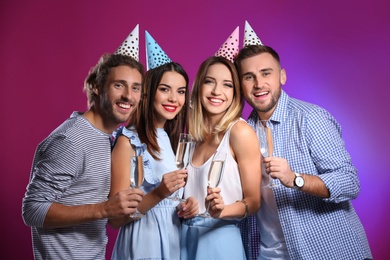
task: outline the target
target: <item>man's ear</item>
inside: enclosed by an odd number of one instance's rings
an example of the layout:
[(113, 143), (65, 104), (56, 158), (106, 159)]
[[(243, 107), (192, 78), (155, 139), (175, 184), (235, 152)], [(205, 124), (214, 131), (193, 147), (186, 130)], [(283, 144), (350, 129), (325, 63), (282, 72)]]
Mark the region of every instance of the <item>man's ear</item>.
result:
[(285, 69), (281, 69), (280, 81), (281, 85), (284, 85), (286, 82), (287, 78), (286, 74), (286, 70)]
[(97, 87), (95, 85), (93, 88), (93, 92), (98, 96), (99, 96), (99, 91)]

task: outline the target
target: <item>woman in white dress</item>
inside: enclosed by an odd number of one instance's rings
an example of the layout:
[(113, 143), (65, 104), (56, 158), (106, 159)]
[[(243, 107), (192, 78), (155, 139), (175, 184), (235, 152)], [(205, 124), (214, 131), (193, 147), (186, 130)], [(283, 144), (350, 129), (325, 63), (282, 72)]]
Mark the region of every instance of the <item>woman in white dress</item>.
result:
[[(226, 58), (213, 56), (204, 61), (201, 65), (196, 76), (192, 91), (190, 116), (189, 120), (191, 133), (196, 142), (191, 163), (187, 168), (188, 172), (188, 180), (184, 192), (185, 199), (192, 196), (199, 202), (199, 212), (204, 212), (209, 204), (209, 212), (212, 218), (206, 218), (199, 216), (183, 220), (181, 243), (181, 259), (242, 259), (246, 258), (239, 228), (237, 224), (241, 219), (256, 212), (260, 206), (261, 166), (259, 145), (255, 132), (240, 116), (243, 108), (237, 71), (232, 63)], [(212, 161), (213, 155), (216, 151), (220, 153), (224, 152), (227, 154), (222, 179), (217, 188), (208, 188), (208, 172)]]
[(110, 225), (114, 227), (121, 227), (113, 250), (112, 259), (165, 259), (180, 260), (180, 231), (181, 225), (179, 217), (187, 218), (192, 217), (198, 213), (197, 202), (191, 197), (181, 204), (180, 210), (177, 209), (178, 202), (167, 198), (185, 185), (184, 179), (187, 175), (185, 170), (178, 170), (175, 164), (175, 157), (174, 152), (177, 146), (180, 133), (184, 131), (186, 120), (188, 88), (188, 75), (178, 63), (170, 62), (147, 71), (143, 88), (143, 96), (136, 113), (132, 118), (126, 128), (122, 127), (115, 132), (116, 142), (112, 152), (112, 173), (111, 194), (130, 188), (130, 178), (131, 158), (134, 154), (135, 148), (144, 150), (143, 162), (144, 168), (144, 180), (141, 187), (145, 194), (138, 207), (139, 212), (145, 215), (136, 220), (130, 217), (109, 220)]

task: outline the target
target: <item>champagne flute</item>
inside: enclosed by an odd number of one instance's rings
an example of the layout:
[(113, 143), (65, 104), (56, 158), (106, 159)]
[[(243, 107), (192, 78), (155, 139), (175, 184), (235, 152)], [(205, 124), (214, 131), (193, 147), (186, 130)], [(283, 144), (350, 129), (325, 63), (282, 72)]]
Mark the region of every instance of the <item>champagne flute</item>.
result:
[[(258, 122), (257, 133), (260, 147), (260, 151), (263, 157), (267, 157), (272, 156), (273, 152), (273, 143), (271, 129), (267, 127), (267, 121), (269, 120), (261, 120)], [(275, 184), (274, 180), (268, 174), (269, 178), (268, 184), (262, 187), (270, 188), (273, 188), (278, 186), (278, 184)]]
[[(214, 153), (212, 161), (208, 174), (208, 187), (212, 189), (213, 188), (218, 187), (222, 179), (225, 164), (226, 156), (227, 156), (226, 152), (218, 152), (218, 150)], [(201, 217), (207, 218), (211, 218), (211, 216), (209, 213), (210, 201), (207, 206), (207, 207), (206, 211), (198, 215)]]
[[(130, 188), (140, 188), (144, 180), (144, 176), (143, 157), (143, 151), (144, 151), (143, 147), (134, 147), (135, 153), (131, 160), (130, 182)], [(143, 215), (136, 208), (136, 212), (129, 216), (132, 218), (136, 218), (137, 219), (142, 217)]]
[[(178, 169), (185, 169), (188, 165), (192, 157), (192, 152), (193, 140), (191, 134), (181, 133), (179, 137), (179, 140), (175, 158), (175, 163)], [(175, 192), (174, 196), (168, 197), (171, 199), (177, 201), (183, 202), (186, 200), (179, 197), (179, 190)]]

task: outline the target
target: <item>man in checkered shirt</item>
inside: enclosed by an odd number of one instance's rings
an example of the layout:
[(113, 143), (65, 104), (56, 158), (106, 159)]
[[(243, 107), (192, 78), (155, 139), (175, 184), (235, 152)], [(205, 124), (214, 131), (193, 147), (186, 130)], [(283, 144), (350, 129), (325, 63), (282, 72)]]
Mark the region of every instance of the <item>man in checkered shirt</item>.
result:
[[(286, 71), (281, 68), (279, 56), (272, 48), (261, 44), (245, 46), (239, 53), (235, 61), (240, 74), (242, 88), (246, 101), (254, 108), (248, 119), (248, 123), (256, 130), (260, 120), (267, 120), (267, 126), (271, 129), (274, 147), (273, 155), (263, 158), (263, 185), (268, 184), (270, 175), (277, 186), (273, 188), (261, 188), (261, 207), (255, 218), (246, 220), (254, 226), (258, 226), (258, 230), (250, 230), (252, 259), (256, 259), (256, 254), (259, 249), (258, 259), (373, 259), (364, 229), (351, 203), (360, 193), (360, 185), (357, 172), (345, 147), (341, 134), (341, 126), (324, 108), (289, 97), (282, 89), (286, 81)], [(256, 244), (260, 237), (260, 245)]]

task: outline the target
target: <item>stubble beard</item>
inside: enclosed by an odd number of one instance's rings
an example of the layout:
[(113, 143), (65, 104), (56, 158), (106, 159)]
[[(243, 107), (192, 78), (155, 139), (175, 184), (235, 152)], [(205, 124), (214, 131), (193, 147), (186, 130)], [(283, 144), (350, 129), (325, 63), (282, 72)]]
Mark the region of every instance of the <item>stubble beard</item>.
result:
[(270, 104), (265, 105), (259, 104), (255, 102), (252, 102), (252, 107), (258, 112), (262, 113), (266, 113), (273, 110), (276, 106), (278, 102), (281, 95), (281, 89), (280, 87), (277, 91), (271, 94), (271, 99), (269, 103)]
[[(132, 113), (130, 113), (128, 117), (124, 119), (123, 118), (123, 117), (116, 116), (113, 110), (113, 107), (115, 102), (111, 103), (108, 99), (107, 93), (105, 91), (101, 96), (100, 107), (103, 118), (106, 120), (119, 124), (124, 123), (128, 121)], [(125, 102), (127, 102), (127, 100), (125, 100), (122, 98), (121, 100)]]

